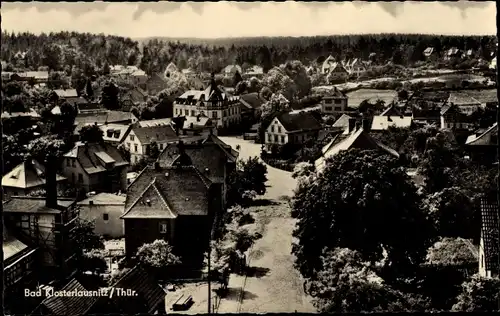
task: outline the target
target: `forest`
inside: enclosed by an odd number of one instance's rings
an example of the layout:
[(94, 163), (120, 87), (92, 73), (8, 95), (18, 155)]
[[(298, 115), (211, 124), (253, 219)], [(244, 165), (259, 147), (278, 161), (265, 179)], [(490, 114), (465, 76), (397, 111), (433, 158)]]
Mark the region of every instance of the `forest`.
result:
[[(1, 59), (7, 63), (6, 71), (14, 69), (36, 70), (43, 65), (52, 70), (64, 70), (68, 72), (74, 67), (81, 69), (85, 76), (91, 76), (107, 65), (137, 65), (149, 75), (164, 71), (166, 66), (172, 61), (179, 69), (190, 68), (198, 71), (217, 72), (229, 64), (238, 64), (244, 66), (261, 65), (265, 71), (291, 60), (298, 60), (307, 65), (316, 62), (320, 62), (330, 55), (340, 60), (354, 58), (370, 59), (377, 64), (385, 64), (389, 61), (404, 66), (410, 66), (425, 59), (423, 52), (427, 47), (433, 47), (436, 54), (442, 54), (451, 47), (466, 50), (472, 49), (474, 58), (489, 60), (496, 49), (496, 40), (494, 36), (448, 36), (426, 35), (385, 34), (300, 37), (267, 37), (216, 39), (189, 39), (151, 38), (136, 40), (130, 38), (87, 33), (63, 32), (37, 35), (30, 33), (10, 33), (3, 31), (2, 36)], [(25, 53), (25, 58), (19, 59), (19, 53)]]

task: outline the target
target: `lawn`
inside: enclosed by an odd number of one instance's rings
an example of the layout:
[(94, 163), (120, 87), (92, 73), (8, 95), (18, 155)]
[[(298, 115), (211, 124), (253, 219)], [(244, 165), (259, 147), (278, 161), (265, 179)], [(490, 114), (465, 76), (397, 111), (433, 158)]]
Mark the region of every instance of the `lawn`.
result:
[(347, 93), (348, 99), (348, 106), (354, 108), (358, 107), (361, 102), (367, 99), (369, 99), (372, 103), (379, 99), (383, 100), (387, 104), (394, 100), (397, 95), (396, 91), (392, 90), (388, 90), (366, 89), (361, 89)]

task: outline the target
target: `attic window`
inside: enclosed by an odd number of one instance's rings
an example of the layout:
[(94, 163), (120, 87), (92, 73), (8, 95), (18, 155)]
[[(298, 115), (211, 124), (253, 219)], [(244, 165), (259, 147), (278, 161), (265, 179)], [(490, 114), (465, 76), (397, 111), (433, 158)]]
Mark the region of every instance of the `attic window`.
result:
[(207, 172), (209, 172), (209, 168), (205, 168), (205, 172), (209, 173)]
[(165, 174), (165, 177), (168, 177), (169, 175), (169, 173), (167, 171)]
[(189, 201), (189, 198), (187, 197), (184, 199), (187, 201)]
[(149, 206), (151, 206), (151, 202), (148, 198), (146, 201), (146, 204)]

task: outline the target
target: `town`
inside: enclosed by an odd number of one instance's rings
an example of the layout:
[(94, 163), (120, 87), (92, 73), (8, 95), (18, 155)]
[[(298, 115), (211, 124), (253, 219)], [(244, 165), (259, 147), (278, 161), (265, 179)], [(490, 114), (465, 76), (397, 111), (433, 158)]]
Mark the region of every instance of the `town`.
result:
[[(500, 292), (498, 244), (498, 152), (497, 39), (493, 36), (452, 36), (395, 34), (278, 38), (271, 44), (264, 38), (216, 41), (206, 44), (154, 39), (139, 41), (123, 37), (71, 32), (39, 34), (3, 32), (1, 50), (3, 154), (2, 192), (5, 314), (56, 315), (203, 313), (332, 312), (498, 311)], [(96, 295), (41, 295), (35, 293), (100, 293)]]

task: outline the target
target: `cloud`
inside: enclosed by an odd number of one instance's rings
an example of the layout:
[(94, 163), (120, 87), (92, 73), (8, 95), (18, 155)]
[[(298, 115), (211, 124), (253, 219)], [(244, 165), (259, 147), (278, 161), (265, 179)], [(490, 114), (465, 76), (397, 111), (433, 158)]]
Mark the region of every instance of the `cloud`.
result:
[(85, 3), (43, 3), (39, 2), (23, 3), (4, 3), (2, 7), (2, 28), (9, 31), (28, 31), (36, 33), (64, 31), (73, 31), (112, 34), (133, 37), (197, 37), (201, 38), (259, 36), (307, 36), (320, 35), (378, 33), (423, 33), (468, 35), (475, 34), (496, 34), (496, 17), (495, 2), (403, 2), (381, 3), (356, 1), (339, 3), (329, 2), (202, 2), (204, 3), (160, 1), (148, 3), (101, 2)]

